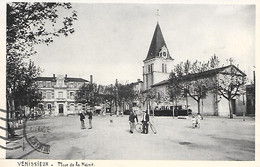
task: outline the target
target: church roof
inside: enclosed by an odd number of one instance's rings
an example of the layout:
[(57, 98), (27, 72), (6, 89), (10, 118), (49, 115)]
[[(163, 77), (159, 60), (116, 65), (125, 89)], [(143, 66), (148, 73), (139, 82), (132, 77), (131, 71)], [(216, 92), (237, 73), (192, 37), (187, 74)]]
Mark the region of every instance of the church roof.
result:
[[(191, 74), (186, 75), (182, 77), (182, 81), (192, 81), (192, 80), (204, 78), (213, 76), (220, 73), (226, 74), (230, 74), (229, 73), (223, 72), (225, 70), (229, 68), (233, 68), (237, 71), (239, 72), (236, 75), (244, 77), (246, 76), (246, 74), (240, 70), (240, 69), (233, 65), (229, 65), (227, 66), (226, 66), (210, 70), (197, 73)], [(151, 86), (154, 87), (162, 85), (168, 84), (169, 81), (168, 80), (164, 80), (160, 82), (153, 85)]]
[[(164, 46), (168, 49), (165, 42), (162, 34), (161, 29), (158, 22), (157, 23), (154, 33), (151, 44), (150, 43), (150, 47), (146, 58), (144, 61), (149, 60), (158, 56), (159, 56), (159, 53), (162, 47)], [(167, 58), (172, 59), (170, 56), (169, 51), (167, 57)]]

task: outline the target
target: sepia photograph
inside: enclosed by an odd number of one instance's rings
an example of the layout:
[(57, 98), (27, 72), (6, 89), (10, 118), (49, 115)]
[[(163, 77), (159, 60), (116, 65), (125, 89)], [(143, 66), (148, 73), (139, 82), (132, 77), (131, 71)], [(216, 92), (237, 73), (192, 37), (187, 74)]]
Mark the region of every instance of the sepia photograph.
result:
[[(1, 135), (1, 139), (5, 139), (6, 145), (0, 147), (5, 151), (6, 159), (42, 160), (148, 160), (187, 161), (256, 161), (256, 155), (256, 114), (255, 107), (256, 55), (256, 4), (208, 4), (152, 3), (88, 3), (62, 2), (31, 2), (8, 2), (4, 4), (6, 9), (6, 107), (0, 111), (5, 117), (0, 119), (6, 121), (6, 127), (0, 127), (7, 132)], [(82, 166), (96, 166), (90, 163)], [(67, 165), (57, 164), (62, 167)]]

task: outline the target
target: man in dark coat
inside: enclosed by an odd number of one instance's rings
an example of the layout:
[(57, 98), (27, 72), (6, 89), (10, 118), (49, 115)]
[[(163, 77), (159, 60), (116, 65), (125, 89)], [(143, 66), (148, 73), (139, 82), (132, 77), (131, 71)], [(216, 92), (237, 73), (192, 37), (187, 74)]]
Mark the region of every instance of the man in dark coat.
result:
[(82, 112), (81, 110), (79, 114), (81, 123), (81, 129), (85, 129), (85, 125), (84, 121), (85, 117), (83, 113)]
[(147, 111), (145, 111), (143, 115), (143, 121), (142, 119), (143, 125), (143, 132), (141, 133), (148, 134), (148, 128), (149, 124), (148, 126), (149, 119), (149, 115)]
[(89, 117), (88, 115), (89, 123), (89, 129), (92, 129), (92, 119), (93, 115), (92, 111), (89, 111), (88, 113)]
[(135, 115), (135, 111), (133, 112), (132, 110), (129, 116), (130, 131), (130, 133), (133, 133), (134, 128), (135, 124), (135, 118), (138, 123), (138, 118), (136, 114)]

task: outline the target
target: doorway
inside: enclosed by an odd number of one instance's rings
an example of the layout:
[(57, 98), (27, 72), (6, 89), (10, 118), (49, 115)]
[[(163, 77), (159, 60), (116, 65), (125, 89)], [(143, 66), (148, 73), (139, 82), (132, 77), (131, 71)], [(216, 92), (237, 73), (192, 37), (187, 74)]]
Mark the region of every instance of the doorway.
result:
[(231, 105), (233, 113), (234, 114), (236, 114), (236, 99), (232, 99), (231, 101)]
[(64, 112), (64, 105), (63, 104), (59, 104), (59, 114), (63, 114)]

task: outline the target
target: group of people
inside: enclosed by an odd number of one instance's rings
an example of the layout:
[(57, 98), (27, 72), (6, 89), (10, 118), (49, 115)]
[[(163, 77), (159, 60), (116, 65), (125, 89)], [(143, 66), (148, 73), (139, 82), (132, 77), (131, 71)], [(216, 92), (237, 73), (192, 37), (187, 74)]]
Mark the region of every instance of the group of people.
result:
[(195, 127), (200, 128), (200, 123), (203, 118), (199, 112), (196, 117), (193, 115), (191, 121), (192, 119), (192, 128), (197, 128)]
[[(141, 121), (143, 125), (143, 129), (142, 127), (143, 131), (140, 133), (147, 134), (148, 134), (149, 120), (149, 115), (147, 111), (143, 111), (142, 121)], [(133, 133), (133, 131), (135, 127), (135, 119), (136, 121), (137, 122), (138, 122), (138, 118), (136, 113), (135, 111), (131, 111), (129, 116), (130, 132), (131, 133)]]
[[(79, 114), (81, 123), (81, 129), (86, 129), (84, 120), (85, 118), (84, 112), (82, 110)], [(88, 115), (89, 123), (89, 128), (87, 129), (92, 129), (92, 121), (93, 115), (92, 111), (89, 111), (85, 113)]]

